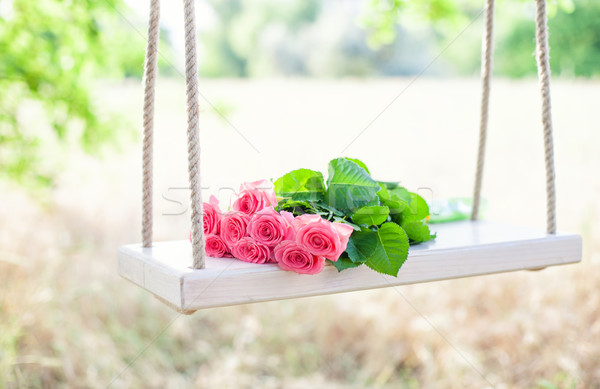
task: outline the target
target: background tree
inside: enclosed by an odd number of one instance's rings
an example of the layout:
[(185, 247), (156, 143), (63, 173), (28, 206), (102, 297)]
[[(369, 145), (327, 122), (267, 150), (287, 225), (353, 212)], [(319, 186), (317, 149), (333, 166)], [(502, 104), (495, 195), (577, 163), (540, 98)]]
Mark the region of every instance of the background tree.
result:
[[(390, 44), (398, 38), (402, 26), (408, 25), (418, 19), (427, 23), (433, 31), (438, 49), (445, 47), (460, 33), (461, 39), (453, 43), (448, 52), (449, 64), (457, 74), (473, 74), (478, 72), (480, 59), (478, 50), (481, 38), (481, 29), (477, 28), (465, 31), (466, 26), (481, 15), (483, 0), (433, 0), (424, 2), (405, 0), (371, 0), (363, 18), (363, 24), (369, 33), (369, 42), (372, 47), (377, 48)], [(551, 56), (550, 61), (551, 69), (554, 75), (589, 77), (600, 75), (600, 22), (600, 2), (593, 0), (548, 0)], [(528, 0), (498, 0), (496, 6), (496, 38), (495, 73), (502, 76), (513, 77), (535, 76), (537, 70), (534, 56), (535, 46), (535, 2)]]
[[(476, 75), (479, 70), (483, 0), (356, 0), (350, 3), (331, 0), (259, 0), (248, 2), (237, 0), (207, 0), (213, 11), (214, 23), (207, 29), (200, 25), (201, 41), (200, 73), (205, 77), (245, 77), (291, 75), (324, 77), (405, 76), (419, 73), (427, 66), (427, 75)], [(141, 78), (145, 46), (144, 35), (147, 15), (134, 15), (121, 0), (13, 0), (0, 2), (0, 176), (24, 184), (50, 184), (59, 168), (50, 157), (63, 154), (66, 148), (74, 147), (89, 153), (99, 153), (103, 146), (125, 134), (132, 134), (134, 126), (116, 118), (94, 101), (93, 89), (109, 80), (118, 80), (129, 77)], [(596, 0), (549, 0), (550, 22), (551, 67), (555, 75), (592, 77), (600, 74), (600, 3)], [(496, 20), (496, 74), (511, 77), (535, 76), (534, 2), (530, 0), (498, 0)], [(167, 31), (162, 31), (161, 52), (171, 58)], [(171, 67), (160, 57), (159, 66), (162, 72)], [(445, 54), (430, 67), (432, 61), (443, 48)]]
[[(131, 128), (117, 124), (114, 118), (97, 105), (91, 92), (94, 85), (108, 78), (141, 77), (144, 57), (143, 40), (118, 14), (127, 10), (121, 0), (100, 1), (92, 0), (16, 0), (0, 4), (0, 176), (28, 185), (51, 184), (56, 168), (43, 152), (46, 147), (61, 148), (73, 143), (87, 152), (97, 153), (106, 141), (115, 139), (117, 133), (132, 133)], [(128, 20), (136, 20), (129, 15)]]
[[(550, 58), (551, 69), (554, 75), (562, 76), (591, 77), (600, 75), (600, 2), (595, 0), (574, 0), (573, 3), (565, 3), (554, 10), (549, 21), (551, 53)], [(535, 62), (530, 60), (535, 49), (535, 42), (533, 38), (535, 33), (535, 25), (533, 19), (521, 17), (513, 22), (511, 30), (505, 34), (498, 45), (497, 56), (497, 73), (511, 77), (519, 77), (535, 75), (536, 71)]]

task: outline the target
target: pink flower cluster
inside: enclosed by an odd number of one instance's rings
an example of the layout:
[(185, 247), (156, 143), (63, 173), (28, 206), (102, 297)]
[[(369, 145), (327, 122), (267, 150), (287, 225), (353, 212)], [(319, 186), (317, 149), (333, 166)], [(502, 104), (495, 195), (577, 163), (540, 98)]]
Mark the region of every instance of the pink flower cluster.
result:
[(336, 261), (345, 250), (353, 228), (347, 224), (329, 222), (318, 215), (307, 214), (296, 217), (287, 211), (278, 212), (273, 208), (278, 204), (272, 185), (269, 181), (263, 180), (255, 182), (242, 184), (239, 195), (233, 204), (232, 211), (221, 213), (215, 196), (211, 196), (209, 203), (204, 203), (203, 213), (206, 254), (212, 257), (234, 257), (243, 261), (260, 264), (265, 263), (277, 263), (283, 270), (306, 274), (316, 274), (322, 270), (326, 259)]

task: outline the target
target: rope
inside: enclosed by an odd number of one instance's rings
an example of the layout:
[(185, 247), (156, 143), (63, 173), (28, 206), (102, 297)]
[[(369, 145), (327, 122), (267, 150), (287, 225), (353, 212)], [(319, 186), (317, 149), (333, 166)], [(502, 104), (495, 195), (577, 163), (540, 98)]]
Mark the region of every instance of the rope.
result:
[(191, 216), (192, 226), (193, 266), (197, 270), (205, 267), (205, 252), (202, 212), (203, 214), (202, 205), (200, 169), (199, 125), (198, 124), (199, 108), (198, 97), (198, 76), (196, 54), (196, 38), (195, 17), (194, 0), (184, 0), (185, 47), (185, 69), (188, 125), (187, 131), (188, 137), (188, 166), (189, 178), (191, 189), (191, 204), (192, 212)]
[[(191, 189), (192, 227), (193, 267), (197, 269), (205, 267), (204, 259), (205, 255), (202, 213), (202, 204), (200, 174), (200, 158), (198, 117), (199, 113), (198, 100), (198, 79), (196, 55), (196, 38), (194, 0), (184, 0), (185, 48), (185, 68), (188, 125), (188, 152), (189, 178)], [(145, 66), (145, 81), (143, 119), (144, 134), (143, 139), (143, 200), (142, 229), (143, 247), (152, 247), (153, 207), (152, 201), (153, 189), (153, 129), (155, 82), (157, 70), (160, 6), (160, 0), (151, 0)]]
[(153, 128), (155, 83), (157, 68), (160, 9), (160, 0), (151, 0), (148, 33), (148, 38), (145, 63), (145, 72), (144, 74), (145, 82), (143, 116), (143, 194), (142, 217), (142, 233), (143, 247), (152, 247), (153, 223)]
[(542, 116), (544, 139), (545, 159), (546, 181), (547, 223), (547, 234), (556, 234), (556, 214), (555, 177), (553, 147), (552, 122), (551, 111), (550, 78), (549, 53), (546, 0), (536, 0), (537, 11), (536, 20), (537, 55), (538, 76), (539, 80), (542, 100)]
[(480, 126), (476, 173), (474, 186), (473, 205), (471, 217), (472, 220), (477, 220), (479, 215), (481, 192), (483, 173), (487, 132), (489, 107), (490, 85), (493, 62), (493, 54), (494, 0), (486, 0), (485, 11), (485, 28), (482, 43), (482, 65), (481, 69), (482, 87), (482, 95), (480, 111)]
[[(544, 138), (546, 181), (547, 223), (547, 234), (556, 234), (556, 210), (555, 179), (550, 90), (550, 77), (548, 36), (546, 0), (536, 0), (537, 11), (536, 20), (537, 60), (538, 72), (542, 101), (542, 118)], [(486, 0), (485, 13), (485, 30), (483, 39), (482, 62), (482, 92), (479, 141), (474, 191), (474, 197), (471, 219), (476, 221), (479, 215), (487, 130), (490, 87), (490, 82), (492, 70), (493, 48), (493, 30), (494, 0)]]

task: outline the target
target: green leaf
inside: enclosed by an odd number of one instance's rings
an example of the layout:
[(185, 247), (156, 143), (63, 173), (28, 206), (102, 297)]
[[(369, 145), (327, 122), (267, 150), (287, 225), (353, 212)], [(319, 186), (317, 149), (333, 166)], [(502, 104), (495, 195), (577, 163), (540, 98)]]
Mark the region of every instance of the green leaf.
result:
[(410, 203), (410, 208), (411, 212), (417, 220), (425, 219), (429, 214), (429, 208), (427, 202), (419, 195), (415, 193), (410, 193), (411, 200)]
[(274, 184), (276, 194), (281, 197), (288, 197), (297, 200), (315, 200), (322, 199), (325, 192), (325, 185), (322, 173), (308, 169), (299, 169), (288, 173), (276, 180)]
[(359, 263), (364, 262), (370, 268), (381, 273), (396, 276), (400, 268), (407, 258), (409, 245), (408, 237), (403, 229), (399, 225), (389, 222), (382, 225), (379, 229), (375, 230), (364, 229), (359, 232), (354, 232), (351, 237), (347, 248), (347, 252), (352, 262)]
[(364, 224), (368, 226), (377, 226), (385, 222), (390, 212), (389, 208), (386, 206), (364, 206), (356, 211), (352, 216), (352, 221), (357, 224)]
[(429, 214), (429, 208), (427, 203), (422, 197), (415, 193), (410, 192), (406, 192), (408, 196), (409, 200), (408, 205), (403, 209), (401, 214), (393, 213), (391, 212), (393, 221), (401, 225), (411, 222), (424, 220)]
[(361, 167), (370, 175), (370, 172), (365, 163), (364, 163), (358, 159), (353, 158), (349, 158), (347, 157), (344, 159), (354, 162)]
[(429, 226), (421, 221), (413, 221), (401, 225), (411, 242), (412, 243), (419, 243), (428, 241), (436, 237), (430, 233)]
[(327, 203), (331, 206), (341, 211), (352, 212), (373, 200), (380, 188), (376, 181), (374, 181), (364, 169), (354, 162), (343, 158), (339, 158), (331, 161), (328, 170), (329, 174), (327, 182), (328, 186), (325, 198)]
[(390, 196), (391, 196), (387, 188), (384, 183), (380, 182), (378, 182), (379, 187), (380, 185), (380, 189), (377, 193), (377, 197), (378, 196), (380, 201), (383, 203), (386, 201), (390, 200)]
[(344, 218), (336, 216), (334, 216), (333, 219), (334, 222), (337, 222), (349, 225), (353, 227), (355, 231), (360, 231), (361, 229), (361, 227), (354, 223), (350, 222)]
[(403, 200), (407, 203), (410, 204), (411, 200), (410, 192), (404, 188), (399, 186), (398, 186), (394, 188), (388, 188), (389, 192), (391, 196), (395, 195), (402, 200)]
[(376, 196), (374, 196), (372, 200), (365, 204), (365, 206), (380, 206), (381, 204), (378, 197)]
[(379, 181), (380, 185), (382, 185), (386, 187), (388, 189), (392, 189), (400, 187), (399, 182), (393, 182)]
[(344, 217), (345, 213), (335, 208), (330, 206), (322, 201), (313, 201), (315, 202), (310, 202), (310, 203), (313, 207), (321, 212), (326, 212), (338, 217)]
[(397, 196), (396, 195), (392, 195), (390, 200), (389, 200), (383, 203), (390, 209), (390, 215), (394, 216), (395, 215), (401, 215), (408, 207), (408, 203), (401, 199)]
[(310, 202), (306, 201), (294, 200), (287, 198), (278, 202), (278, 204), (275, 209), (277, 212), (283, 211), (287, 211), (292, 213), (297, 216), (307, 213), (311, 213), (315, 214), (319, 212)]
[(348, 257), (344, 257), (342, 256), (335, 262), (327, 260), (330, 262), (335, 266), (339, 273), (340, 272), (349, 268), (354, 268), (359, 266), (363, 263), (358, 263), (351, 261)]
[[(396, 218), (401, 219), (397, 216), (401, 215), (408, 206), (408, 203), (404, 200), (400, 198), (397, 194), (392, 194), (385, 184), (386, 183), (380, 182), (379, 183), (381, 189), (376, 193), (381, 203), (389, 208), (390, 212), (389, 213), (393, 219), (396, 215)], [(409, 196), (406, 197), (410, 198)]]
[(363, 228), (362, 230), (353, 232), (347, 245), (346, 252), (352, 262), (359, 263), (363, 263), (367, 261), (371, 253), (373, 253), (377, 246), (376, 232), (367, 228)]

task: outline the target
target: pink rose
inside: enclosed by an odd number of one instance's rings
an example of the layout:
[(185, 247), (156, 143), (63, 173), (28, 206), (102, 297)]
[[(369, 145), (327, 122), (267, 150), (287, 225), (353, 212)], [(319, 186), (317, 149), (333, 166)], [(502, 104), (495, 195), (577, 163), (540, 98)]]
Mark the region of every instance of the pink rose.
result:
[[(338, 222), (333, 222), (332, 225), (337, 231), (340, 238), (340, 242), (343, 247), (342, 251), (340, 253), (344, 252), (347, 246), (349, 239), (352, 234), (354, 230), (354, 228), (350, 225)], [(338, 257), (339, 259), (339, 254)]]
[(294, 227), (294, 222), (295, 218), (293, 214), (290, 212), (285, 211), (281, 211), (280, 214), (286, 221), (287, 222), (289, 226)]
[(251, 217), (242, 212), (228, 212), (221, 218), (220, 233), (223, 240), (230, 249), (241, 239), (247, 235), (247, 227)]
[(296, 243), (307, 251), (315, 255), (324, 257), (336, 262), (339, 257), (345, 250), (350, 236), (353, 230), (351, 226), (341, 223), (333, 223), (326, 220), (317, 215), (301, 215), (294, 220), (298, 229), (296, 236)]
[(220, 227), (221, 213), (216, 197), (211, 195), (210, 198), (209, 203), (203, 203), (203, 225), (205, 234), (219, 234)]
[(233, 210), (236, 210), (251, 215), (261, 210), (266, 207), (271, 206), (275, 207), (277, 205), (277, 201), (273, 184), (266, 180), (263, 180), (254, 182), (241, 184), (240, 192), (237, 200), (232, 205)]
[(293, 239), (294, 233), (294, 229), (292, 225), (293, 219), (293, 215), (288, 212), (281, 214), (275, 211), (273, 207), (269, 206), (254, 214), (251, 219), (248, 225), (248, 235), (257, 241), (269, 247), (273, 247), (275, 246), (285, 239), (288, 240)]
[(241, 239), (233, 246), (232, 251), (234, 257), (243, 261), (253, 263), (261, 264), (269, 262), (271, 256), (270, 249), (266, 246), (260, 243), (249, 237), (245, 237)]
[(217, 235), (211, 234), (205, 235), (205, 247), (206, 255), (210, 257), (215, 257), (219, 258), (228, 256), (231, 257), (230, 252), (227, 246), (221, 237)]
[(294, 218), (294, 224), (297, 229), (299, 229), (304, 226), (308, 224), (313, 222), (317, 222), (322, 219), (320, 215), (314, 214), (304, 214)]
[(321, 272), (324, 267), (325, 259), (324, 257), (315, 255), (305, 250), (293, 241), (286, 240), (279, 244), (274, 250), (275, 258), (280, 268), (287, 271), (294, 271), (301, 274), (316, 274)]

